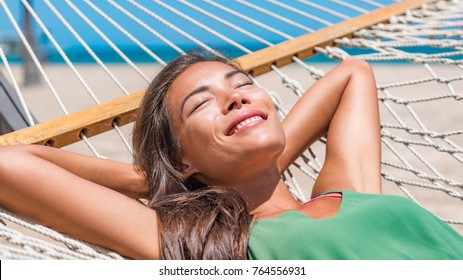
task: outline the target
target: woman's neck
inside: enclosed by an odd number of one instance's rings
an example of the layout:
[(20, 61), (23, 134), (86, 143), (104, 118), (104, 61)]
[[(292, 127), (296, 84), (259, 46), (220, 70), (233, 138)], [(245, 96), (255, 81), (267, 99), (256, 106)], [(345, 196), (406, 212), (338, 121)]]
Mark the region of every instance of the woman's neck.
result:
[(252, 180), (243, 185), (236, 189), (248, 203), (248, 210), (250, 214), (256, 217), (270, 215), (274, 212), (279, 212), (291, 209), (295, 209), (299, 206), (299, 202), (294, 198), (281, 178), (281, 174), (276, 166), (274, 169), (268, 170), (264, 173), (257, 176)]
[(258, 206), (254, 209), (249, 212), (253, 217), (254, 221), (263, 218), (268, 218), (276, 216), (282, 213), (292, 209), (298, 209), (301, 205), (294, 197), (290, 192), (287, 187), (283, 180), (280, 180), (270, 198), (262, 204)]

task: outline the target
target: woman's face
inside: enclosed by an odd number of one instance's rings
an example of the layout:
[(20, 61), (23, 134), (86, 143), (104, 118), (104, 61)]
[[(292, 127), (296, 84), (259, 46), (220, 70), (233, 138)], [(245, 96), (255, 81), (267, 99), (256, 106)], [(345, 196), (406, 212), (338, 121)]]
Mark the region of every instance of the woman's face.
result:
[(219, 62), (201, 62), (195, 64), (187, 69), (175, 79), (167, 93), (168, 106), (172, 116), (173, 128), (181, 143), (182, 161), (184, 165), (184, 173), (210, 185), (232, 185), (247, 181), (260, 174), (270, 167), (274, 167), (279, 156), (283, 150), (285, 143), (284, 131), (271, 99), (265, 90), (254, 85), (246, 75), (230, 66)]

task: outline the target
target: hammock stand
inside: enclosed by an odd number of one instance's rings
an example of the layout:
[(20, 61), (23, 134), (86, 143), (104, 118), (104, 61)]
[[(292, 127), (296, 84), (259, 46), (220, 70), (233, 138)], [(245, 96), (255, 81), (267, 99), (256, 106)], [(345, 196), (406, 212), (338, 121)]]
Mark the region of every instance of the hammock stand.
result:
[[(317, 80), (324, 72), (305, 64), (303, 60), (318, 54), (323, 54), (339, 61), (350, 55), (344, 48), (369, 48), (378, 52), (373, 54), (366, 53), (354, 55), (372, 61), (379, 60), (408, 60), (423, 64), (427, 69), (429, 63), (438, 63), (452, 66), (461, 69), (463, 64), (458, 56), (452, 60), (452, 54), (428, 56), (420, 54), (410, 55), (405, 52), (401, 53), (395, 49), (394, 42), (411, 41), (413, 27), (406, 35), (394, 41), (386, 32), (399, 28), (398, 24), (414, 13), (422, 16), (423, 22), (413, 22), (408, 25), (426, 25), (426, 19), (441, 10), (452, 10), (454, 5), (462, 11), (463, 7), (458, 1), (434, 1), (412, 0), (393, 4), (308, 34), (247, 54), (236, 59), (245, 72), (256, 78), (274, 70), (281, 77), (283, 84), (298, 95), (303, 93), (302, 87), (280, 70), (283, 66), (295, 63), (304, 65), (310, 76)], [(453, 137), (462, 138), (463, 130), (440, 133), (426, 129), (424, 125), (417, 129), (405, 126), (397, 116), (397, 123), (382, 123), (382, 138), (385, 149), (390, 149), (400, 162), (383, 160), (383, 177), (386, 182), (391, 182), (404, 192), (406, 196), (418, 202), (405, 186), (419, 187), (436, 190), (462, 202), (463, 196), (460, 191), (463, 185), (459, 180), (445, 177), (422, 157), (412, 146), (429, 147), (449, 155), (459, 164), (463, 163), (461, 145), (448, 139)], [(137, 92), (38, 124), (0, 136), (0, 145), (34, 144), (64, 147), (83, 140), (87, 142), (92, 137), (111, 130), (117, 129), (133, 122), (144, 90)], [(62, 259), (117, 259), (123, 257), (113, 252), (60, 234), (42, 226), (30, 223), (4, 210), (0, 210), (0, 236), (7, 242), (0, 242), (0, 259), (41, 259), (45, 258)], [(419, 80), (412, 81), (408, 84), (404, 82), (378, 85), (378, 92), (382, 105), (388, 108), (397, 104), (403, 105), (408, 109), (410, 104), (428, 101), (428, 97), (408, 99), (390, 94), (393, 88), (432, 81), (448, 86), (450, 93), (433, 99), (451, 99), (461, 103), (462, 94), (454, 90), (453, 83), (463, 81), (462, 75), (445, 79), (429, 70), (434, 77), (425, 81)], [(321, 167), (320, 161), (310, 148), (284, 175), (295, 196), (300, 198), (305, 195), (299, 188), (295, 178), (299, 172), (314, 180)], [(461, 32), (455, 35), (435, 34), (426, 35), (428, 40), (413, 39), (416, 44), (425, 46), (439, 41), (457, 52), (463, 53), (461, 41), (452, 39), (463, 37)], [(407, 159), (403, 158), (401, 152), (391, 147), (393, 142), (404, 143), (432, 172), (426, 172), (410, 165)], [(283, 118), (286, 113), (279, 96), (272, 93), (276, 106)], [(414, 175), (413, 179), (397, 177), (391, 169), (399, 169)], [(463, 224), (463, 217), (461, 220), (443, 219), (453, 225)], [(419, 136), (420, 140), (402, 138), (403, 133)], [(438, 31), (449, 27), (431, 26), (430, 29)], [(28, 230), (39, 233), (40, 238), (32, 237)], [(374, 36), (388, 39), (383, 42)], [(14, 229), (17, 225), (23, 228), (19, 231)], [(461, 21), (455, 20), (456, 24), (461, 27)], [(398, 131), (398, 136), (394, 135), (391, 131)], [(383, 52), (391, 49), (391, 53)]]

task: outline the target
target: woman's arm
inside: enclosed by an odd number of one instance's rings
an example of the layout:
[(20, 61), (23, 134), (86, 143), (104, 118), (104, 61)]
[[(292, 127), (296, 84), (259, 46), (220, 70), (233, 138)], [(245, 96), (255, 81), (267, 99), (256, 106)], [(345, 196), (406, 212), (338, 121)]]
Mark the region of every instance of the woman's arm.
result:
[(114, 174), (113, 178), (103, 178), (103, 174), (97, 174), (90, 169), (94, 167), (99, 170), (101, 162), (91, 160), (87, 162), (85, 157), (77, 156), (71, 153), (49, 148), (36, 148), (17, 146), (0, 147), (0, 205), (6, 209), (58, 231), (107, 248), (131, 258), (160, 258), (157, 229), (157, 219), (155, 211), (120, 193), (100, 185), (95, 182), (104, 182), (113, 185), (120, 178), (125, 179), (119, 174)]
[(322, 136), (327, 134), (328, 139), (325, 163), (312, 191), (312, 196), (316, 196), (327, 190), (334, 189), (350, 189), (364, 192), (379, 193), (381, 180), (380, 173), (380, 137), (379, 114), (375, 80), (370, 67), (366, 62), (353, 58), (348, 58), (318, 81), (310, 88), (306, 92), (295, 105), (283, 122), (287, 140), (285, 149), (278, 162), (280, 170), (285, 170), (301, 153)]
[(50, 147), (35, 145), (19, 145), (12, 148), (16, 151), (20, 151), (37, 157), (54, 164), (82, 178), (97, 184), (114, 190), (133, 198), (148, 198), (150, 193), (142, 175), (136, 171), (133, 165), (112, 160), (98, 158), (84, 155), (60, 149)]

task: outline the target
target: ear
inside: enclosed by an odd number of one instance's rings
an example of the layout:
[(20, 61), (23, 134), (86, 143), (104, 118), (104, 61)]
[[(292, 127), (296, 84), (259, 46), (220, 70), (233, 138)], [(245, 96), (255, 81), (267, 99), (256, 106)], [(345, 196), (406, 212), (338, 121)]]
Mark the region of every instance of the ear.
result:
[(181, 165), (181, 171), (186, 177), (190, 177), (194, 174), (198, 173), (198, 171), (197, 169), (193, 167), (193, 165), (189, 163), (184, 161)]

